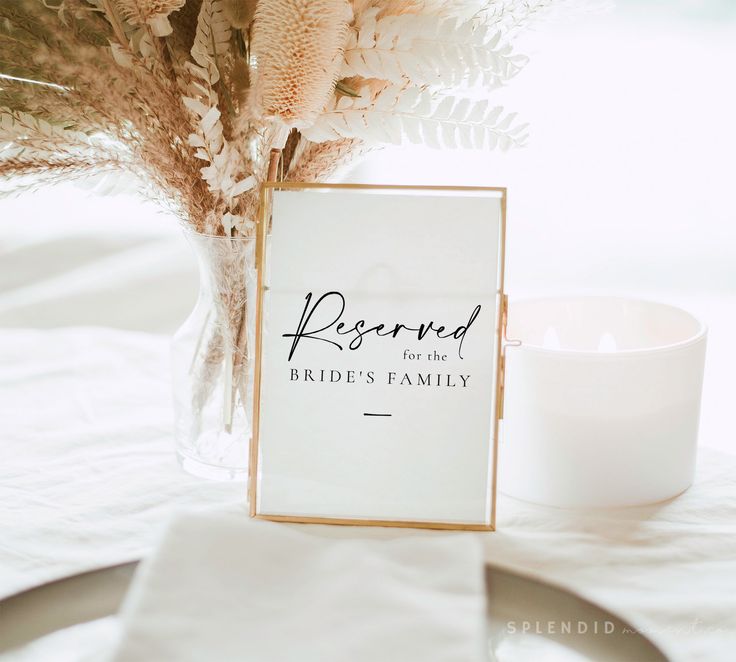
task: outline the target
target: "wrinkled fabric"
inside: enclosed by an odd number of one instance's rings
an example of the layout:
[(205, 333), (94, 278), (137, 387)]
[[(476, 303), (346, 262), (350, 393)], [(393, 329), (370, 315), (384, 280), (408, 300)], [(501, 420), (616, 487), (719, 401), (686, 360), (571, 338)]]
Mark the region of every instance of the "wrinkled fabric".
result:
[(483, 557), (479, 538), (471, 534), (441, 535), (423, 538), (401, 537), (389, 540), (327, 539), (310, 527), (291, 527), (239, 517), (185, 516), (176, 519), (169, 527), (161, 544), (138, 572), (122, 608), (122, 638), (112, 659), (116, 662), (137, 662), (141, 660), (176, 660), (180, 662), (256, 660), (260, 662), (295, 660), (306, 662), (428, 662), (479, 662), (488, 660)]
[[(4, 595), (47, 580), (149, 554), (167, 522), (176, 511), (195, 509), (245, 515), (245, 485), (212, 483), (187, 476), (178, 469), (173, 450), (168, 338), (148, 334), (87, 328), (40, 331), (10, 330), (0, 331), (0, 594)], [(736, 647), (736, 458), (726, 454), (701, 448), (695, 485), (676, 500), (643, 508), (582, 513), (529, 505), (501, 497), (498, 506), (498, 532), (481, 535), (487, 560), (568, 587), (615, 612), (644, 631), (675, 660), (730, 660)], [(315, 534), (336, 537), (432, 537), (432, 532), (372, 530), (349, 527), (309, 527)]]

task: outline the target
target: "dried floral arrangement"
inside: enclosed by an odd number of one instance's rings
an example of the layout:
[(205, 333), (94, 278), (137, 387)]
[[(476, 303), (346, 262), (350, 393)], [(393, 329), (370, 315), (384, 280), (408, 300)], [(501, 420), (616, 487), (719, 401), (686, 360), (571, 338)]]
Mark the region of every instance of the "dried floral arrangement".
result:
[[(262, 182), (280, 177), (296, 181), (319, 181), (357, 154), (379, 143), (422, 143), (435, 147), (505, 149), (525, 143), (527, 127), (488, 100), (489, 93), (515, 77), (527, 60), (511, 48), (511, 39), (535, 19), (569, 0), (1, 0), (0, 5), (0, 181), (19, 190), (78, 176), (125, 171), (134, 174), (148, 193), (167, 205), (187, 226), (202, 234), (243, 239), (252, 236)], [(214, 275), (217, 324), (201, 332), (191, 364), (197, 386), (189, 397), (192, 438), (218, 390), (227, 430), (231, 431), (238, 398), (247, 411), (252, 398), (249, 371), (252, 320), (247, 316), (253, 253), (245, 242), (223, 242), (208, 258)]]
[(439, 147), (508, 148), (525, 142), (525, 125), (515, 124), (515, 116), (466, 91), (496, 89), (517, 74), (527, 58), (512, 52), (509, 41), (532, 20), (568, 0), (132, 0), (4, 0), (0, 5), (0, 178), (24, 186), (28, 179), (9, 179), (19, 175), (34, 175), (33, 184), (122, 169), (133, 173), (185, 221), (201, 232), (231, 234), (250, 232), (257, 205), (259, 184), (276, 173), (292, 180), (319, 180), (359, 151), (375, 144), (410, 142)]

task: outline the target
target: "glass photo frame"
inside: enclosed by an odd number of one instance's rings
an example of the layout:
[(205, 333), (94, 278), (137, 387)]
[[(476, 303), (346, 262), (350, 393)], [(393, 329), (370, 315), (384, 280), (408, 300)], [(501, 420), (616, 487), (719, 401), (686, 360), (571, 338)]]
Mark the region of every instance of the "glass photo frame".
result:
[(252, 517), (281, 521), (453, 529), (491, 530), (495, 527), (496, 465), (501, 392), (506, 190), (493, 187), (438, 187), (294, 183), (268, 183), (263, 188), (257, 245), (258, 272), (253, 432), (250, 456), (249, 500)]

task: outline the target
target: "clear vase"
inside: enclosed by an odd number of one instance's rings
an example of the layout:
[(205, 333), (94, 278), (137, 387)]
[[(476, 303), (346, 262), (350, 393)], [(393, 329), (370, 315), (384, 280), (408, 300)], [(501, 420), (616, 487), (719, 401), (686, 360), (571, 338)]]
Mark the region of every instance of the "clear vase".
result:
[(232, 238), (207, 235), (185, 230), (185, 234), (197, 257), (200, 279), (199, 294), (193, 311), (174, 335), (172, 350), (176, 453), (181, 466), (189, 473), (216, 480), (243, 480), (247, 479), (249, 446), (252, 429), (256, 283), (255, 238)]

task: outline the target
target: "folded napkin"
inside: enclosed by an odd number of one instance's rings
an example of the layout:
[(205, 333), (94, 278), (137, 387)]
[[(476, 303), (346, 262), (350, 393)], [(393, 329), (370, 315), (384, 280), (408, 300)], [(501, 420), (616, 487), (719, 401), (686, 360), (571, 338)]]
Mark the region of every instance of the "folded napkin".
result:
[(480, 543), (473, 534), (419, 536), (406, 533), (389, 540), (359, 538), (341, 539), (321, 537), (313, 527), (298, 527), (228, 516), (188, 515), (173, 521), (156, 553), (141, 568), (122, 607), (123, 632), (113, 658), (115, 662), (251, 662), (474, 662), (487, 659), (483, 565)]

